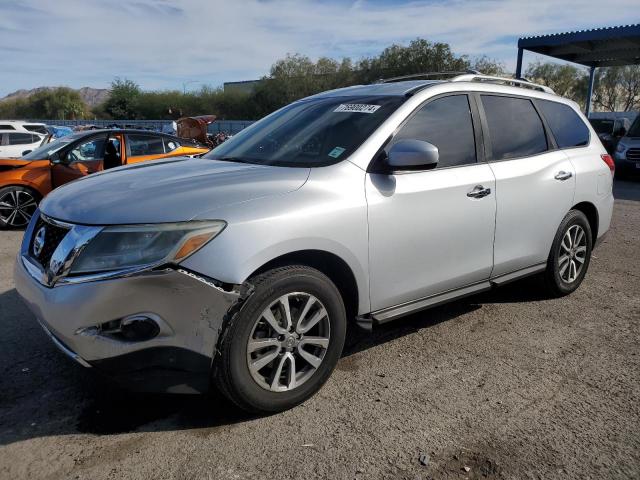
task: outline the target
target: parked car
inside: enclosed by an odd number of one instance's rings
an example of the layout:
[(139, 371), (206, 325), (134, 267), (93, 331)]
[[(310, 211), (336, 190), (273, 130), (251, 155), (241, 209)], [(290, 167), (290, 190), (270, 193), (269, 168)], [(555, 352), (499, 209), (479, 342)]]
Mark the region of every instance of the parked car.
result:
[[(20, 152), (33, 150), (18, 159), (0, 158), (0, 227), (23, 227), (27, 225), (40, 200), (53, 189), (68, 182), (102, 170), (124, 165), (170, 157), (197, 155), (208, 152), (209, 148), (190, 140), (153, 132), (133, 130), (91, 130), (65, 136), (36, 148), (39, 144), (27, 144), (15, 146)], [(14, 132), (16, 133), (2, 133), (4, 143), (5, 136), (25, 135), (35, 138), (41, 143), (44, 136), (33, 133)]]
[(333, 90), (295, 102), (257, 122), (199, 159), (148, 163), (86, 178), (52, 192), (42, 203), (25, 234), (15, 271), (16, 288), (56, 345), (80, 363), (139, 389), (194, 393), (208, 388), (211, 382), (241, 408), (257, 412), (281, 411), (307, 400), (326, 381), (340, 358), (349, 321), (368, 328), (533, 274), (543, 274), (551, 295), (566, 295), (577, 289), (586, 275), (593, 248), (609, 229), (613, 205), (612, 186), (613, 162), (575, 103), (529, 82), (467, 74), (448, 81), (405, 81)]
[(46, 138), (46, 135), (36, 133), (11, 130), (0, 130), (0, 158), (18, 158), (27, 153), (39, 147)]
[(593, 127), (608, 153), (612, 155), (615, 151), (619, 141), (627, 132), (631, 123), (628, 118), (612, 118), (610, 119), (602, 118), (596, 119), (589, 119), (589, 121)]
[(47, 133), (46, 125), (44, 123), (32, 122), (17, 120), (0, 120), (0, 130), (5, 130), (23, 132), (33, 132), (41, 134), (46, 135)]
[(621, 138), (617, 144), (614, 157), (617, 171), (621, 176), (632, 175), (640, 175), (640, 116), (638, 116), (626, 133), (624, 137)]

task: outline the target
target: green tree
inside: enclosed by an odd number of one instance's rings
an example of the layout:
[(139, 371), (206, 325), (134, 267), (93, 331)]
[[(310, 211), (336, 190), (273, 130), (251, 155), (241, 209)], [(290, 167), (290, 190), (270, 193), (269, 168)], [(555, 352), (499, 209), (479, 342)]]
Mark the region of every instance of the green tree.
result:
[(599, 68), (596, 73), (593, 102), (595, 106), (608, 111), (624, 111), (637, 110), (640, 106), (640, 66), (621, 66), (613, 67)]
[(538, 62), (530, 64), (524, 75), (533, 82), (542, 84), (547, 86), (554, 90), (554, 92), (561, 96), (570, 98), (583, 105), (586, 97), (587, 75), (585, 71), (572, 65), (552, 63), (548, 62), (546, 63)]
[(0, 103), (0, 116), (6, 118), (58, 119), (75, 119), (84, 118), (87, 112), (87, 107), (77, 91), (65, 87), (41, 90), (28, 97)]
[(139, 117), (139, 112), (137, 102), (142, 92), (138, 84), (131, 80), (117, 78), (112, 82), (110, 95), (102, 107), (102, 110), (108, 115), (115, 119), (135, 119)]
[(496, 60), (483, 55), (474, 59), (470, 64), (470, 68), (479, 72), (486, 75), (499, 76), (503, 76), (507, 75), (505, 67), (503, 63)]

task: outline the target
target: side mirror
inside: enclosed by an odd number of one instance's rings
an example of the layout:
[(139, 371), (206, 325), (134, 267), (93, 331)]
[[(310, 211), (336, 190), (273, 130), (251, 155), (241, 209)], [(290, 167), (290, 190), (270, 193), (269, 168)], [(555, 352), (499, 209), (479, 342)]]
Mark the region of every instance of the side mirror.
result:
[(32, 150), (26, 150), (22, 152), (22, 156), (24, 156), (30, 153), (31, 153)]
[(53, 153), (50, 157), (50, 163), (53, 165), (57, 165), (63, 163), (62, 160), (57, 152), (55, 153)]
[(431, 143), (419, 140), (413, 140), (400, 140), (392, 146), (388, 154), (387, 164), (393, 170), (425, 170), (435, 168), (439, 160), (439, 152), (437, 147)]

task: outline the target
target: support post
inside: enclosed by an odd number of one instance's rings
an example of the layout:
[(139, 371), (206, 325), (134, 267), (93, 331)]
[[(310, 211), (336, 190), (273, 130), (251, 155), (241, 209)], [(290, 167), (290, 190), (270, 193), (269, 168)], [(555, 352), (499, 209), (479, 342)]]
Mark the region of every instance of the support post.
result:
[(515, 78), (518, 79), (522, 78), (522, 68), (523, 52), (523, 48), (518, 48), (517, 62), (516, 69)]
[(591, 100), (592, 98), (596, 67), (592, 66), (590, 69), (588, 89), (585, 113), (588, 119), (591, 109)]

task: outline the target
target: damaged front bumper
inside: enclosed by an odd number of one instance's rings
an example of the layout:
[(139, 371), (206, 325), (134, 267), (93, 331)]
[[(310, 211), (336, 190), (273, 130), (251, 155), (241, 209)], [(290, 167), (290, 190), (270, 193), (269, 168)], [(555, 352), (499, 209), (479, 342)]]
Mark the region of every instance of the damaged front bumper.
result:
[[(15, 269), (15, 282), (17, 291), (59, 348), (84, 366), (91, 366), (120, 382), (137, 390), (182, 393), (202, 392), (208, 388), (212, 363), (218, 339), (226, 317), (232, 309), (243, 297), (240, 285), (226, 289), (215, 281), (186, 270), (169, 268), (145, 271), (126, 277), (48, 287), (39, 282), (28, 270), (29, 260), (19, 255)], [(121, 335), (117, 326), (141, 318), (157, 323), (152, 338), (137, 340)]]

